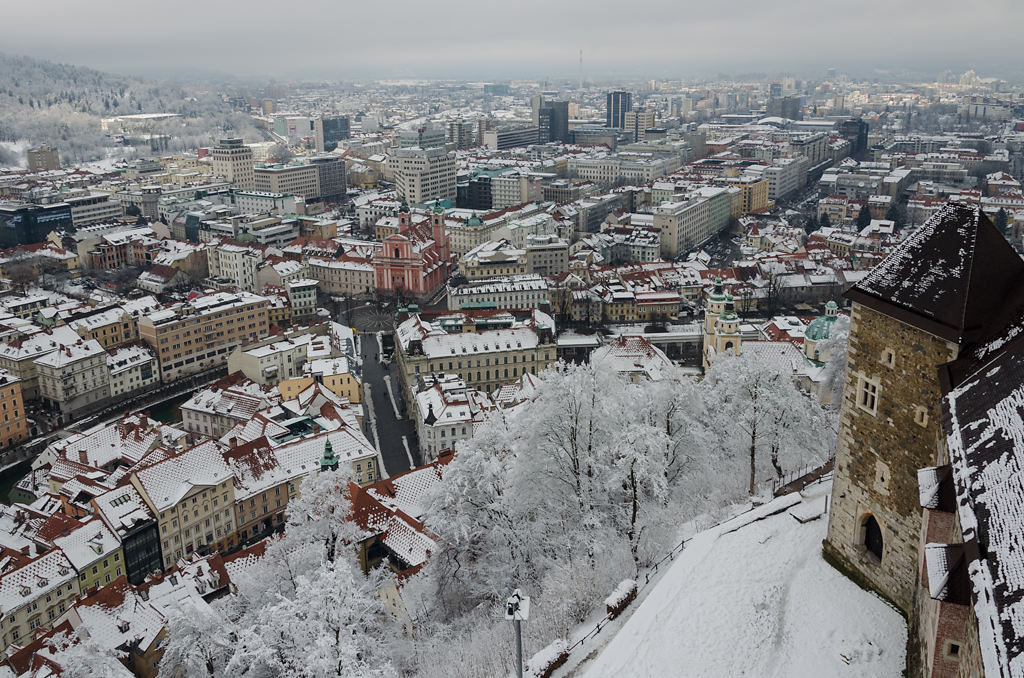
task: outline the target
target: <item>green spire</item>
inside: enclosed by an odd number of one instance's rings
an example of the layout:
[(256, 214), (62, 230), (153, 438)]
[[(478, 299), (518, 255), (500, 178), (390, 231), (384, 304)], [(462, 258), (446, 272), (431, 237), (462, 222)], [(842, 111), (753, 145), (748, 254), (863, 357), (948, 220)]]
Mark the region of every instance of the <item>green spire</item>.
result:
[(325, 444), (323, 456), (320, 461), (321, 471), (329, 470), (337, 470), (339, 462), (336, 456), (334, 455), (331, 443), (328, 436)]
[(716, 276), (712, 293), (709, 296), (710, 299), (716, 301), (725, 301), (726, 296), (723, 290), (723, 282), (721, 276)]
[(438, 196), (435, 201), (433, 212), (435, 214), (444, 214), (444, 209), (441, 205), (440, 196)]

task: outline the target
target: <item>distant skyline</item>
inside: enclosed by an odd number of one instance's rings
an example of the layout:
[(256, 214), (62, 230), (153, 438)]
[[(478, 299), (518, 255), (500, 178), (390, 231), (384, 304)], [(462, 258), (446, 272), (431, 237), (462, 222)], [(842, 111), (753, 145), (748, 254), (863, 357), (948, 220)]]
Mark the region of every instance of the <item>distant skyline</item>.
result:
[(497, 3), (471, 1), (354, 3), (325, 0), (288, 3), (253, 0), (242, 3), (188, 0), (156, 4), (125, 0), (84, 3), (77, 0), (36, 0), (5, 4), (2, 50), (9, 55), (24, 55), (130, 75), (169, 77), (181, 74), (219, 74), (247, 78), (359, 80), (373, 78), (569, 78), (577, 78), (579, 49), (584, 50), (584, 79), (702, 77), (720, 73), (787, 72), (811, 78), (831, 67), (862, 77), (880, 71), (936, 74), (947, 69), (958, 73), (973, 68), (981, 75), (1018, 78), (1023, 69), (1009, 57), (1024, 21), (1024, 4), (1018, 0), (939, 0), (815, 2), (735, 0), (726, 4), (654, 0), (634, 5), (622, 2), (537, 0)]

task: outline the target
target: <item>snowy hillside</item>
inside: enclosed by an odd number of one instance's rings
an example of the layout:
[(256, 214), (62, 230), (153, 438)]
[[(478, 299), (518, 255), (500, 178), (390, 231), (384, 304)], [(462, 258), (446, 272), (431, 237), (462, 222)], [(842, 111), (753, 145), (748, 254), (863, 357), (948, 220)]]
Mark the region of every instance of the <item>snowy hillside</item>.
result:
[[(890, 606), (845, 578), (821, 558), (821, 543), (826, 534), (826, 516), (802, 524), (793, 517), (820, 513), (830, 482), (810, 488), (802, 502), (778, 514), (749, 524), (750, 514), (698, 535), (597, 656), (571, 674), (588, 678), (610, 678), (622, 676), (744, 676), (796, 678), (826, 676), (900, 676), (904, 666), (906, 631), (904, 619)], [(772, 502), (768, 511), (785, 507), (794, 500), (783, 497)]]

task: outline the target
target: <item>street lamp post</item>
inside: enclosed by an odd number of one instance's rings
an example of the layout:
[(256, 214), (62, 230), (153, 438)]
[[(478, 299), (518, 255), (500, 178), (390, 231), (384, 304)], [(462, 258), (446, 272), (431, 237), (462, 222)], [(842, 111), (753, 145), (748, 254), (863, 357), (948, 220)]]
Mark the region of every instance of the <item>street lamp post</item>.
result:
[(513, 622), (515, 639), (515, 656), (517, 672), (517, 678), (523, 678), (522, 638), (521, 635), (521, 622), (528, 620), (530, 604), (530, 597), (522, 596), (519, 589), (515, 589), (506, 602), (505, 619)]

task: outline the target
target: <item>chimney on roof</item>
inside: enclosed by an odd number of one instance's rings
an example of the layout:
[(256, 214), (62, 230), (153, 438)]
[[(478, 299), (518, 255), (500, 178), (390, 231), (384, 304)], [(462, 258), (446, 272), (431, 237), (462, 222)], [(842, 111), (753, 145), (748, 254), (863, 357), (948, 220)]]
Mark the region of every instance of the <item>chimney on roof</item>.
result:
[(229, 446), (232, 450), (238, 446), (238, 439), (236, 436), (232, 436), (229, 441)]
[(314, 435), (318, 435), (320, 432), (320, 426), (317, 422), (313, 424), (313, 429)]
[(86, 450), (79, 450), (79, 461), (84, 464), (88, 464), (88, 454)]
[(28, 556), (30, 555), (30, 545), (26, 545), (20, 548), (21, 555)]

